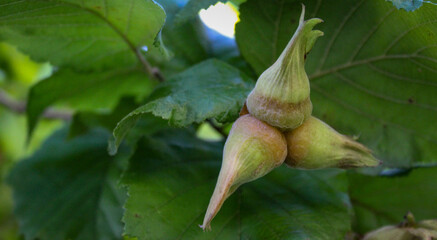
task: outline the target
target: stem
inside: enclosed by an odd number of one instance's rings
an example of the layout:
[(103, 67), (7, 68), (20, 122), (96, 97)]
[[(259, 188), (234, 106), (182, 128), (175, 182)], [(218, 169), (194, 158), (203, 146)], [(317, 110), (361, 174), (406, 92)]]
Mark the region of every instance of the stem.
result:
[(150, 64), (144, 57), (139, 50), (136, 50), (135, 53), (137, 57), (146, 70), (147, 74), (154, 78), (155, 78), (160, 82), (164, 82), (165, 80), (165, 79), (158, 67), (152, 67)]
[[(24, 114), (26, 111), (26, 103), (15, 100), (9, 96), (6, 92), (0, 89), (0, 106), (3, 106), (8, 109), (18, 114)], [(47, 109), (44, 113), (42, 117), (48, 119), (58, 119), (67, 121), (72, 119), (72, 113), (68, 112), (64, 112), (58, 111), (51, 109)]]

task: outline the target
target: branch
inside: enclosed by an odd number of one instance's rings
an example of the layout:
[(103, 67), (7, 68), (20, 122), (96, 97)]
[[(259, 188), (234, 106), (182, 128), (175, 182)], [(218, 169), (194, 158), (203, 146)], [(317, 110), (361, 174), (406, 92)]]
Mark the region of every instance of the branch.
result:
[[(3, 106), (11, 111), (16, 113), (19, 114), (24, 114), (26, 111), (26, 103), (15, 100), (9, 96), (6, 92), (1, 89), (0, 90), (0, 106)], [(72, 113), (68, 112), (58, 111), (51, 109), (47, 109), (44, 113), (42, 117), (48, 119), (56, 119), (65, 120), (67, 121), (72, 119)]]

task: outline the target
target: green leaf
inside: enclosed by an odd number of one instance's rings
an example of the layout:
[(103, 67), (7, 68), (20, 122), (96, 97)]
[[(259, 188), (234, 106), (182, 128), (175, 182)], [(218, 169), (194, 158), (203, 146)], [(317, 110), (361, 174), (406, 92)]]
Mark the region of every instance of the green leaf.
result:
[[(437, 161), (437, 126), (435, 122), (437, 114), (436, 82), (437, 64), (437, 7), (428, 4), (413, 12), (399, 11), (389, 2), (377, 0), (368, 1), (345, 1), (340, 4), (333, 4), (328, 1), (305, 1), (306, 9), (306, 19), (317, 17), (326, 21), (318, 27), (326, 34), (317, 41), (307, 58), (306, 69), (311, 81), (311, 97), (314, 107), (313, 113), (343, 133), (349, 135), (360, 136), (359, 141), (373, 149), (377, 157), (383, 160), (387, 167), (408, 167)], [(297, 22), (301, 9), (300, 2), (292, 0), (276, 0), (272, 1), (252, 0), (241, 5), (241, 22), (237, 24), (236, 38), (242, 54), (258, 74), (264, 71), (279, 55), (296, 28)]]
[(143, 136), (151, 135), (160, 130), (170, 128), (167, 121), (150, 113), (145, 113), (143, 114), (124, 119), (117, 125), (113, 131), (113, 136), (109, 139), (108, 148), (108, 152), (112, 155), (116, 154), (120, 145), (125, 138), (130, 141), (130, 145), (135, 145), (138, 140)]
[[(298, 25), (301, 8), (299, 3), (294, 0), (275, 0), (267, 2), (260, 0), (253, 0), (243, 3), (240, 7), (240, 22), (237, 23), (235, 35), (238, 46), (242, 55), (250, 64), (254, 68), (255, 72), (259, 75), (266, 69), (275, 62), (285, 47), (292, 36)], [(309, 15), (307, 10), (306, 18)]]
[(237, 69), (223, 62), (212, 59), (203, 62), (190, 68), (159, 85), (154, 91), (150, 97), (150, 102), (131, 113), (131, 115), (137, 115), (147, 112), (151, 112), (155, 115), (169, 120), (170, 124), (181, 127), (186, 126), (192, 123), (199, 123), (209, 118), (215, 118), (217, 121), (225, 123), (231, 121), (237, 117), (247, 95), (253, 87), (253, 81)]
[(27, 239), (55, 240), (74, 239), (80, 240), (97, 239), (120, 239), (122, 232), (121, 216), (123, 211), (121, 206), (125, 199), (125, 193), (116, 185), (120, 175), (120, 171), (118, 159), (108, 156), (106, 149), (108, 134), (100, 131), (93, 131), (86, 135), (69, 141), (65, 140), (68, 131), (63, 130), (54, 134), (33, 156), (18, 163), (12, 170), (8, 178), (8, 183), (12, 186), (15, 206), (15, 215), (18, 219), (21, 231)]
[(155, 84), (149, 80), (146, 74), (135, 68), (128, 68), (126, 69), (116, 69), (109, 71), (90, 73), (79, 73), (69, 70), (62, 70), (56, 73), (51, 77), (38, 83), (31, 88), (28, 99), (27, 115), (28, 119), (29, 133), (31, 133), (35, 127), (39, 117), (47, 107), (55, 103), (63, 103), (76, 110), (85, 111), (111, 109), (115, 107), (121, 97), (126, 96), (147, 96), (152, 90)]
[(162, 37), (165, 44), (172, 53), (172, 57), (170, 62), (160, 54), (150, 51), (148, 53), (149, 59), (156, 61), (155, 65), (158, 65), (162, 71), (167, 72), (172, 67), (179, 71), (192, 65), (207, 59), (209, 54), (210, 49), (208, 38), (205, 30), (205, 26), (198, 17), (194, 16), (192, 19), (188, 20), (182, 24), (174, 24), (175, 16), (183, 7), (180, 1), (168, 0), (157, 0), (164, 7), (167, 16), (166, 23), (162, 31)]
[(417, 220), (434, 219), (437, 215), (436, 203), (437, 199), (437, 188), (435, 184), (435, 177), (437, 173), (437, 168), (418, 168), (413, 170), (408, 174), (403, 176), (389, 177), (375, 177), (358, 174), (349, 174), (350, 196), (355, 212), (355, 219), (354, 230), (360, 233), (364, 233), (386, 225), (394, 225), (399, 223), (404, 215), (409, 211), (413, 213)]
[(205, 31), (205, 27), (201, 20), (196, 18), (186, 23), (181, 25), (175, 25), (171, 23), (163, 30), (163, 35), (166, 44), (169, 48), (174, 53), (175, 57), (179, 59), (189, 66), (190, 65), (194, 64), (207, 59), (209, 54), (210, 48)]
[(189, 2), (185, 5), (183, 9), (179, 11), (176, 17), (175, 23), (176, 25), (184, 23), (189, 20), (194, 18), (197, 17), (198, 13), (201, 9), (206, 9), (215, 4), (218, 2), (227, 2), (224, 0), (189, 0)]
[(152, 94), (148, 103), (133, 111), (122, 120), (114, 130), (115, 142), (120, 143), (123, 137), (134, 125), (138, 119), (151, 113), (156, 116), (169, 120), (169, 124), (173, 126), (182, 127), (194, 123), (200, 123), (207, 119), (213, 118), (222, 123), (230, 122), (236, 118), (248, 94), (253, 87), (253, 82), (245, 75), (237, 69), (223, 62), (211, 59), (203, 62), (190, 68), (159, 85)]
[(138, 49), (145, 45), (151, 47), (165, 20), (164, 10), (152, 0), (131, 0), (127, 1), (111, 0), (89, 0), (85, 1), (69, 0), (44, 1), (40, 0), (1, 0), (0, 5), (0, 38), (5, 40), (17, 46), (24, 52), (39, 61), (50, 61), (53, 65), (74, 67), (76, 69), (85, 70), (134, 65), (137, 61), (135, 55)]
[(125, 234), (140, 239), (298, 239), (342, 239), (350, 227), (350, 219), (348, 212), (346, 177), (344, 173), (338, 170), (308, 171), (293, 170), (283, 167), (275, 170), (270, 174), (256, 181), (244, 185), (228, 199), (212, 223), (212, 232), (203, 232), (198, 226), (202, 221), (219, 172), (222, 144), (205, 142), (193, 137), (193, 133), (180, 130), (162, 132), (155, 137), (145, 139), (139, 146), (131, 161), (129, 169), (124, 176), (123, 182), (128, 188), (128, 199), (124, 206), (126, 210), (123, 219), (125, 226)]

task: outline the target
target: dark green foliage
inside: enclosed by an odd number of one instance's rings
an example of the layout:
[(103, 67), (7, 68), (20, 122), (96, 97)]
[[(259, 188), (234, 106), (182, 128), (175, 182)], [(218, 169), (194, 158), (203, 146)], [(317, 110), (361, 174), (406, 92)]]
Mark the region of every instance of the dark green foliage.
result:
[(396, 224), (401, 221), (404, 215), (409, 211), (413, 213), (417, 220), (422, 220), (436, 218), (437, 214), (436, 202), (437, 198), (437, 188), (434, 179), (437, 173), (437, 168), (420, 168), (413, 170), (406, 175), (390, 177), (365, 176), (360, 174), (349, 174), (350, 190), (350, 196), (355, 212), (355, 226), (357, 231), (361, 233), (367, 232), (384, 225)]
[(87, 134), (69, 141), (66, 140), (67, 131), (65, 129), (54, 134), (32, 157), (23, 160), (17, 164), (8, 177), (8, 181), (14, 189), (15, 213), (20, 224), (21, 231), (27, 239), (50, 239), (54, 240), (73, 239), (119, 239), (122, 233), (121, 217), (123, 212), (121, 207), (126, 195), (117, 183), (121, 173), (122, 155), (115, 157), (109, 157), (106, 151), (106, 147), (108, 134), (101, 131), (92, 131)]

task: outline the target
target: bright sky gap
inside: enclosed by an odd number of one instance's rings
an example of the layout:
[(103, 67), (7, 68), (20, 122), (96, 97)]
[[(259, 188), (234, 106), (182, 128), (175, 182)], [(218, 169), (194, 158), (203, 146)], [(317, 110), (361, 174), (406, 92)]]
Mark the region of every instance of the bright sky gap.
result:
[(212, 6), (207, 9), (202, 9), (199, 13), (200, 18), (205, 25), (223, 35), (230, 38), (234, 38), (235, 32), (235, 24), (239, 21), (238, 12), (234, 6), (230, 3), (224, 4), (220, 2)]

